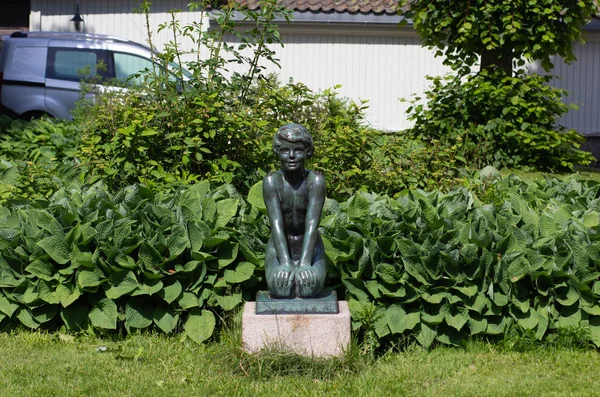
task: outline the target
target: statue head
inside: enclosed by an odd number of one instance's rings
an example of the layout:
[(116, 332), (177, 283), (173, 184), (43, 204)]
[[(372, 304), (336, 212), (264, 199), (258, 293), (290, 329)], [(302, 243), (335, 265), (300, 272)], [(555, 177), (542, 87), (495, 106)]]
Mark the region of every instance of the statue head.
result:
[(283, 126), (276, 132), (273, 138), (273, 150), (276, 155), (278, 155), (282, 140), (293, 143), (301, 143), (305, 146), (307, 155), (308, 158), (312, 157), (314, 148), (313, 139), (307, 129), (301, 125), (291, 123)]

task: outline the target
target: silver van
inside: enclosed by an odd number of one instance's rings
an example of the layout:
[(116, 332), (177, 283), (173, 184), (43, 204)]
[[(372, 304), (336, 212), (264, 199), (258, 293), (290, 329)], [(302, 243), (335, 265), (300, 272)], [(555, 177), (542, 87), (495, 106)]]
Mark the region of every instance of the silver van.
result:
[(152, 50), (140, 44), (106, 35), (56, 32), (16, 32), (8, 36), (2, 36), (0, 43), (0, 113), (16, 118), (28, 119), (44, 115), (59, 118), (67, 119), (72, 117), (71, 113), (80, 97), (80, 81), (84, 78), (95, 77), (103, 81), (115, 80), (135, 84), (141, 71), (153, 69)]

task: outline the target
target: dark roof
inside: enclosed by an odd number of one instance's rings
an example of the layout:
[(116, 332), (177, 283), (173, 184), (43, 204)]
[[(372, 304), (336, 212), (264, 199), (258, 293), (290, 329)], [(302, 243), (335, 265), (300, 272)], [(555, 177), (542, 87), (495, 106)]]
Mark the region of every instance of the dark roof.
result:
[[(398, 0), (277, 0), (279, 4), (283, 4), (288, 8), (295, 11), (330, 12), (341, 12), (371, 14), (377, 14), (396, 15), (398, 10)], [(250, 10), (255, 10), (259, 8), (259, 0), (235, 0), (238, 4), (248, 6)], [(600, 0), (595, 0), (596, 5), (599, 6)], [(595, 15), (596, 18), (600, 17), (600, 13)]]
[[(341, 12), (371, 14), (379, 14), (396, 15), (398, 7), (398, 0), (278, 0), (278, 3), (284, 5), (288, 8), (297, 11), (328, 12)], [(236, 0), (239, 4), (247, 6), (251, 11), (259, 8), (259, 0)]]

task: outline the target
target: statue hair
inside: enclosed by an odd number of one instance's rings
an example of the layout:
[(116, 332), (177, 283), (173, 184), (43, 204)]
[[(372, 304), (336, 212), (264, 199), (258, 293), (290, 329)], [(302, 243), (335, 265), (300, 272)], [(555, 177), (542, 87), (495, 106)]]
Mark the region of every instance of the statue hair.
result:
[(306, 149), (308, 158), (312, 157), (314, 148), (313, 138), (304, 126), (297, 124), (290, 123), (283, 126), (276, 132), (273, 138), (273, 150), (275, 154), (279, 154), (279, 148), (281, 144), (281, 140), (283, 140), (294, 143), (302, 143)]

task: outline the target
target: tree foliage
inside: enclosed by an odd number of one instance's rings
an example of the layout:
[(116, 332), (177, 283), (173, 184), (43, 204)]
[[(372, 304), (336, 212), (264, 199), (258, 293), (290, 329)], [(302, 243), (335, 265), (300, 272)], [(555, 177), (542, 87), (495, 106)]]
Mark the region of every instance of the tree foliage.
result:
[(575, 60), (571, 44), (581, 39), (583, 27), (598, 9), (595, 0), (538, 0), (516, 1), (494, 0), (461, 0), (457, 1), (437, 0), (403, 0), (406, 10), (404, 16), (412, 19), (415, 27), (424, 44), (431, 48), (438, 48), (438, 54), (446, 57), (445, 63), (454, 69), (468, 72), (482, 55), (482, 66), (486, 66), (490, 62), (495, 65), (504, 64), (512, 65), (512, 59), (540, 60), (543, 67), (549, 71), (552, 67), (551, 56), (559, 55), (568, 63)]
[(560, 101), (566, 92), (548, 85), (550, 76), (528, 75), (512, 77), (497, 72), (491, 73), (485, 70), (480, 73), (462, 78), (458, 76), (432, 78), (433, 87), (425, 92), (423, 98), (417, 97), (413, 99), (408, 116), (415, 126), (408, 131), (414, 138), (423, 137), (426, 141), (433, 140), (441, 142), (443, 146), (454, 147), (467, 164), (479, 168), (489, 164), (498, 167), (511, 167), (526, 166), (544, 170), (570, 170), (579, 165), (588, 165), (594, 160), (592, 155), (579, 148), (585, 138), (572, 129), (567, 129), (557, 124), (557, 120), (569, 111), (569, 107)]

